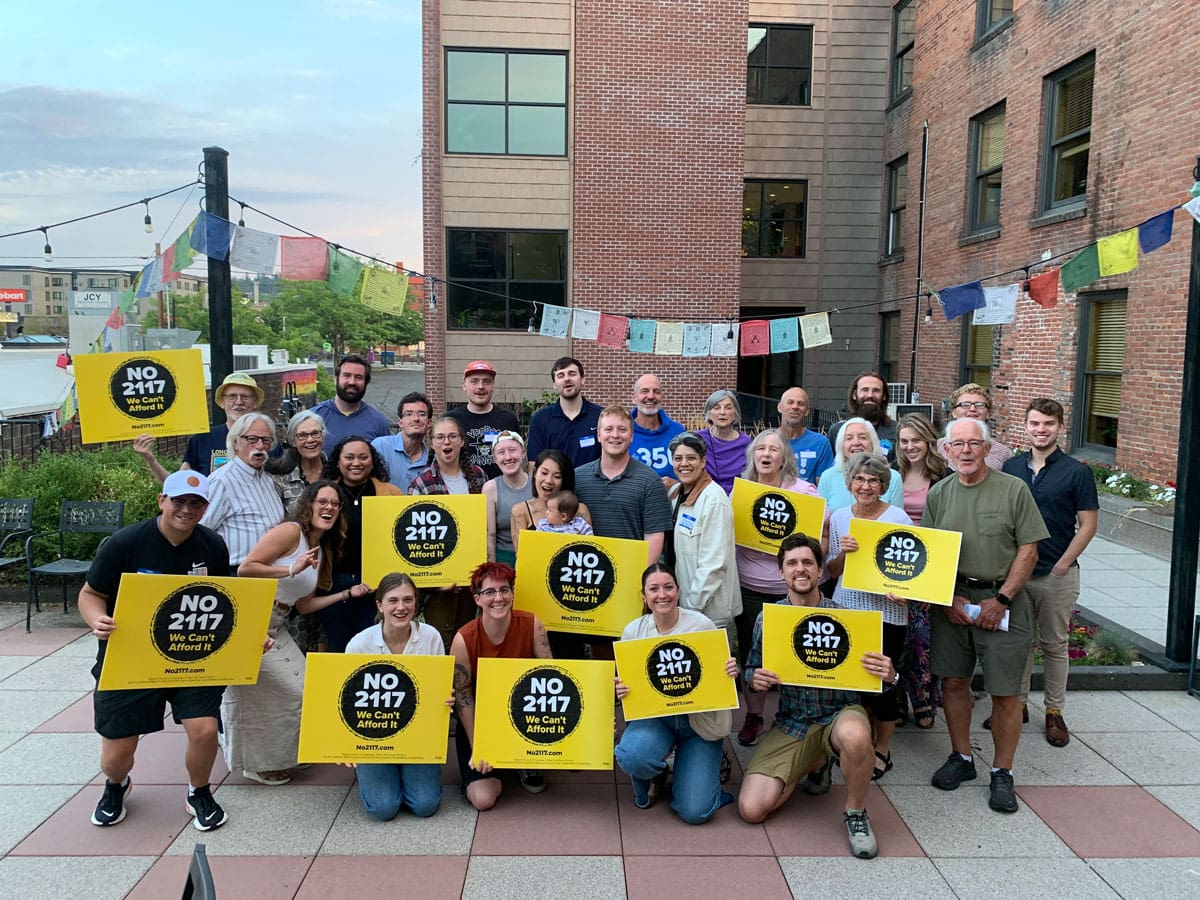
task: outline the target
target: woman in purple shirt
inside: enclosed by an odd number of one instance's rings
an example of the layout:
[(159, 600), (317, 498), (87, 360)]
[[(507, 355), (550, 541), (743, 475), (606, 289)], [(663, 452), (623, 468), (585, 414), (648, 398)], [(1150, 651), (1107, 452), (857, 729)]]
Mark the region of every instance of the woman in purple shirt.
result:
[(697, 432), (707, 448), (705, 459), (705, 468), (713, 480), (729, 495), (732, 491), (734, 479), (741, 475), (746, 465), (746, 449), (750, 443), (750, 437), (740, 431), (741, 410), (735, 395), (732, 391), (723, 389), (712, 392), (705, 404), (705, 418), (709, 427)]

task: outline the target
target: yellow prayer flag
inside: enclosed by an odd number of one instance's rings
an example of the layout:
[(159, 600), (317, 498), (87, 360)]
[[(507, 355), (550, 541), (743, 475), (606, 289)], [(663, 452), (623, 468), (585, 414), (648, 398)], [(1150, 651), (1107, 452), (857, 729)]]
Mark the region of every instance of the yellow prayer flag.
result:
[(407, 294), (408, 278), (406, 274), (370, 267), (366, 267), (363, 272), (360, 282), (360, 301), (371, 309), (394, 315), (403, 313)]
[(1100, 274), (1102, 277), (1124, 273), (1135, 269), (1138, 264), (1138, 244), (1137, 233), (1138, 229), (1134, 227), (1097, 241)]

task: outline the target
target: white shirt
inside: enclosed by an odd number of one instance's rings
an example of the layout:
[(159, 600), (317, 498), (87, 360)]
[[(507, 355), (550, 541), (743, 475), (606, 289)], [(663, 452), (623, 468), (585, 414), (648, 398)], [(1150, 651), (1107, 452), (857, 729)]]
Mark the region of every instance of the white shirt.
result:
[(201, 520), (202, 524), (215, 530), (225, 541), (229, 549), (231, 566), (236, 569), (267, 531), (284, 520), (284, 508), (274, 479), (262, 469), (256, 469), (238, 457), (233, 457), (209, 476), (209, 505)]
[[(413, 621), (410, 624), (412, 632), (401, 655), (447, 655), (442, 635), (430, 625)], [(347, 644), (344, 653), (394, 655), (383, 639), (382, 623), (377, 623), (354, 636)]]
[[(842, 586), (842, 580), (840, 576), (831, 602), (840, 608), (858, 610), (881, 611), (885, 622), (895, 625), (903, 626), (908, 624), (908, 606), (891, 602), (882, 594), (847, 589)], [(834, 558), (841, 552), (840, 539), (849, 533), (851, 517), (850, 506), (832, 512), (829, 522), (829, 557)], [(890, 504), (875, 521), (911, 527), (911, 520), (903, 510)], [(858, 552), (869, 552), (863, 547)]]
[(653, 614), (646, 614), (630, 622), (623, 631), (620, 640), (624, 641), (663, 636), (673, 634), (684, 634), (712, 630), (716, 630), (717, 626), (710, 619), (700, 612), (678, 606), (679, 618), (675, 626), (665, 633), (658, 632)]

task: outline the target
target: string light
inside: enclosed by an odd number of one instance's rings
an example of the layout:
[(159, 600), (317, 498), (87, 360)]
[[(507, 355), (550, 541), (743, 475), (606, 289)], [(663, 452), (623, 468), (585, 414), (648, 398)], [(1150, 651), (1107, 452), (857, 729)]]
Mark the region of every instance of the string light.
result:
[(141, 202), (145, 205), (144, 230), (147, 234), (153, 233), (153, 225), (150, 213), (149, 204), (149, 199), (145, 199)]
[(43, 252), (43, 258), (48, 263), (53, 261), (53, 253), (48, 236), (48, 226), (41, 226), (39, 230), (40, 230), (44, 237), (45, 241)]
[(245, 227), (244, 216), (244, 212), (247, 204), (239, 202), (240, 210), (238, 223), (237, 223), (239, 227)]

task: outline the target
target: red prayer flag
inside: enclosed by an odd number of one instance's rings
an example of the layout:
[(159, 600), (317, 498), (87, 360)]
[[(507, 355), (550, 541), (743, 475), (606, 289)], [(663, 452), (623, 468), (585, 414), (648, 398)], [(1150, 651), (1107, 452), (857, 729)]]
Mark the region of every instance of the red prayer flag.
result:
[(328, 265), (328, 246), (325, 240), (313, 237), (285, 237), (280, 238), (281, 248), (281, 278), (288, 280), (313, 281), (323, 281), (327, 279)]
[(598, 328), (597, 341), (600, 346), (618, 349), (623, 348), (628, 329), (628, 317), (608, 314), (601, 314)]
[(1030, 278), (1027, 284), (1027, 292), (1032, 300), (1045, 308), (1054, 308), (1057, 304), (1059, 289), (1059, 269), (1056, 268)]
[(175, 247), (173, 243), (162, 255), (162, 272), (161, 281), (166, 285), (178, 278), (179, 274), (175, 267)]
[(742, 323), (740, 331), (740, 356), (749, 356), (768, 355), (770, 351), (770, 323), (765, 320), (753, 320)]

